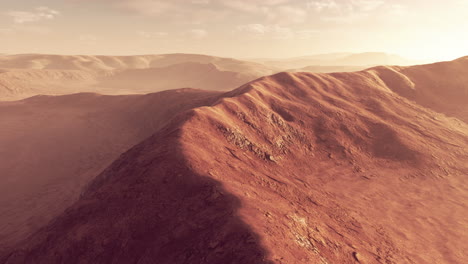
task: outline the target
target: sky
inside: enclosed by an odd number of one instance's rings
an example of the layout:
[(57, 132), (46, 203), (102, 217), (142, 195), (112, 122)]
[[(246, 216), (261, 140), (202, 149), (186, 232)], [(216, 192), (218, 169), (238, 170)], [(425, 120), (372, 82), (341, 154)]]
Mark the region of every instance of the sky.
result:
[(174, 53), (195, 53), (238, 58), (283, 58), (335, 52), (384, 52), (396, 54), (412, 59), (432, 61), (449, 60), (468, 55), (468, 0), (254, 0), (0, 0), (0, 53), (13, 54), (24, 53), (124, 55)]

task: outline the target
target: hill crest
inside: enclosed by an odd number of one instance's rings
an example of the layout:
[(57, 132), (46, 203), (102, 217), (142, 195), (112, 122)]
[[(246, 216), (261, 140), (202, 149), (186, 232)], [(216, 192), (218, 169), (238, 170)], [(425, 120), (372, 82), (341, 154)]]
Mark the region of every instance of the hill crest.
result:
[[(425, 80), (418, 78), (432, 68), (446, 67), (468, 72), (468, 67), (448, 64), (434, 66), (399, 68), (379, 68), (361, 72), (325, 74), (297, 73), (281, 73), (256, 80), (223, 95), (210, 105), (192, 109), (180, 114), (152, 136), (125, 153), (96, 178), (78, 202), (25, 243), (23, 247), (4, 257), (4, 263), (68, 261), (73, 264), (79, 254), (81, 261), (125, 263), (131, 261), (145, 263), (156, 258), (162, 263), (223, 263), (235, 260), (244, 263), (351, 263), (358, 262), (419, 263), (433, 262), (462, 264), (465, 259), (456, 252), (467, 250), (463, 242), (468, 238), (458, 232), (464, 225), (456, 219), (465, 219), (466, 211), (457, 201), (467, 199), (465, 175), (468, 170), (468, 127), (465, 123), (414, 103), (434, 91), (432, 86), (424, 90)], [(422, 89), (422, 97), (406, 98), (393, 88), (395, 82), (407, 85), (403, 90)], [(433, 71), (433, 78), (445, 78), (445, 71)], [(441, 240), (448, 241), (444, 246), (439, 245)]]

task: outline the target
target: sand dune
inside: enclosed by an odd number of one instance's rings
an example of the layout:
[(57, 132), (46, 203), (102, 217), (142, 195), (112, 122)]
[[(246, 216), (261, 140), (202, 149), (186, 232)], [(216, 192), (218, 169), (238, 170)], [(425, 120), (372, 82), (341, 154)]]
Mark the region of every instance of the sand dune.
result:
[(17, 100), (40, 94), (59, 95), (83, 92), (95, 92), (113, 95), (118, 94), (133, 94), (155, 92), (169, 89), (190, 87), (214, 90), (231, 90), (246, 82), (277, 72), (275, 68), (266, 66), (258, 63), (203, 55), (183, 54), (150, 55), (140, 56), (69, 56), (29, 54), (0, 56), (0, 100)]
[[(80, 199), (63, 213), (11, 252), (0, 256), (1, 263), (171, 263), (466, 263), (468, 212), (465, 202), (468, 198), (466, 175), (468, 171), (468, 125), (461, 112), (452, 112), (451, 103), (466, 112), (467, 59), (463, 58), (452, 62), (404, 68), (383, 67), (352, 73), (313, 74), (309, 73), (282, 73), (260, 79), (220, 96), (218, 100), (182, 113), (155, 130), (153, 135), (123, 154), (85, 188)], [(443, 112), (459, 118), (446, 117)]]
[(60, 213), (77, 199), (83, 186), (98, 174), (122, 153), (147, 137), (157, 130), (176, 114), (187, 109), (205, 104), (218, 93), (187, 89), (144, 95), (122, 96), (106, 96), (95, 94), (78, 94), (54, 97), (48, 96), (39, 96), (20, 101), (10, 102), (0, 102), (0, 182), (0, 250), (29, 235)]

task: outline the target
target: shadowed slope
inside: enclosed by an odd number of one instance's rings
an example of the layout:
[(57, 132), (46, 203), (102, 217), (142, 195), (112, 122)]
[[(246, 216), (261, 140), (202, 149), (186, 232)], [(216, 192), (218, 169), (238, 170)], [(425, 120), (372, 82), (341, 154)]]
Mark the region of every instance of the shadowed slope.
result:
[(173, 126), (166, 128), (124, 154), (96, 179), (71, 210), (67, 211), (48, 226), (33, 240), (39, 246), (26, 255), (19, 254), (9, 258), (8, 262), (18, 263), (193, 263), (264, 263), (263, 250), (258, 246), (257, 237), (236, 215), (236, 210), (240, 205), (239, 200), (225, 192), (222, 186), (211, 178), (195, 174), (180, 153), (181, 149), (179, 141), (181, 131), (176, 124), (184, 120), (175, 120)]
[[(209, 107), (200, 107), (180, 115), (152, 137), (132, 149), (118, 159), (91, 184), (80, 200), (11, 254), (4, 255), (3, 263), (80, 263), (98, 262), (121, 263), (261, 263), (266, 253), (269, 261), (280, 263), (466, 263), (467, 215), (468, 186), (465, 177), (468, 172), (468, 124), (420, 106), (392, 92), (390, 79), (381, 80), (373, 70), (354, 73), (318, 74), (298, 73), (283, 73), (257, 80), (225, 95)], [(410, 78), (399, 85), (419, 82)], [(445, 78), (435, 70), (434, 76)], [(411, 89), (400, 85), (399, 89)]]
[(7, 247), (31, 234), (69, 206), (77, 199), (82, 187), (105, 168), (122, 153), (152, 134), (179, 112), (211, 102), (218, 93), (189, 89), (182, 89), (153, 94), (130, 96), (105, 96), (94, 94), (79, 94), (55, 97), (39, 96), (16, 102), (0, 102), (0, 182), (0, 247)]
[(379, 77), (385, 82), (388, 88), (409, 99), (414, 101), (423, 106), (445, 114), (459, 118), (468, 123), (468, 57), (464, 57), (453, 61), (407, 67), (377, 67), (370, 71), (375, 71)]

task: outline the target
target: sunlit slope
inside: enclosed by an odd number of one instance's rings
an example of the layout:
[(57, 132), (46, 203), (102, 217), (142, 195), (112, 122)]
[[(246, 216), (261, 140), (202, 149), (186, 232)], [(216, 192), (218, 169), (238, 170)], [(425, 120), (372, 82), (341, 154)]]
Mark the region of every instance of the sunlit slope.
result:
[[(77, 202), (43, 229), (1, 259), (6, 263), (106, 262), (117, 263), (228, 263), (467, 263), (466, 252), (468, 210), (464, 203), (468, 198), (466, 175), (468, 171), (468, 125), (464, 122), (437, 112), (438, 108), (432, 105), (423, 106), (427, 94), (441, 92), (431, 88), (412, 71), (426, 72), (426, 67), (435, 67), (428, 76), (434, 81), (444, 82), (447, 72), (440, 70), (441, 65), (416, 67), (402, 75), (394, 69), (387, 75), (387, 68), (351, 73), (320, 74), (304, 73), (283, 73), (260, 79), (225, 94), (217, 101), (182, 114), (120, 157), (92, 182)], [(453, 61), (455, 71), (464, 72), (468, 70), (463, 61)], [(466, 86), (444, 88), (464, 96)], [(421, 97), (409, 97), (406, 92), (416, 87), (421, 91)], [(442, 105), (457, 104), (449, 95), (439, 99)]]

